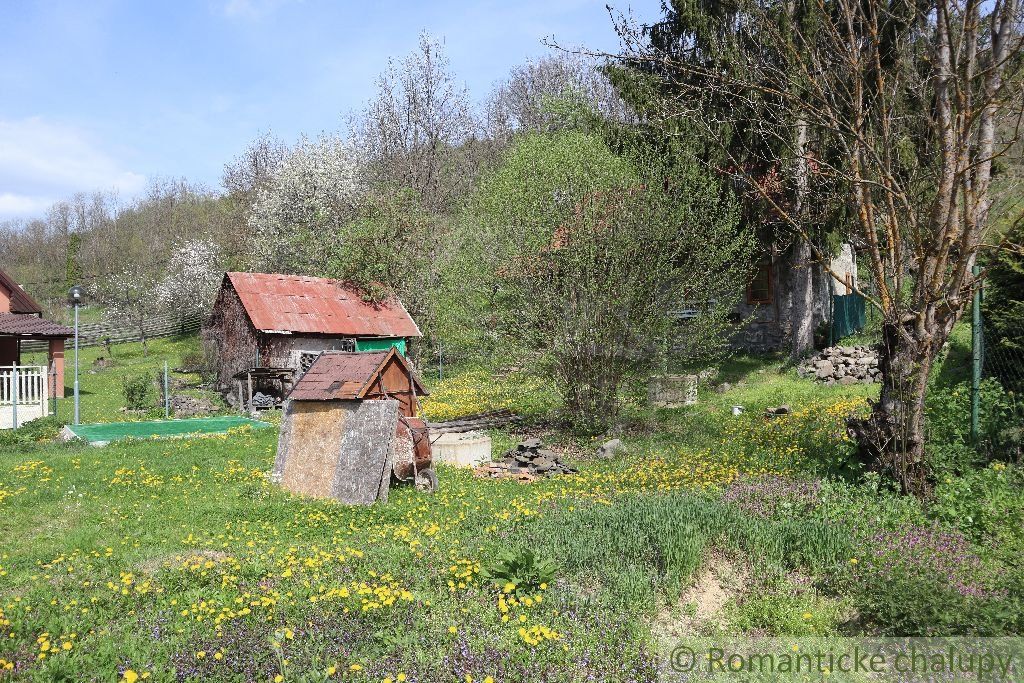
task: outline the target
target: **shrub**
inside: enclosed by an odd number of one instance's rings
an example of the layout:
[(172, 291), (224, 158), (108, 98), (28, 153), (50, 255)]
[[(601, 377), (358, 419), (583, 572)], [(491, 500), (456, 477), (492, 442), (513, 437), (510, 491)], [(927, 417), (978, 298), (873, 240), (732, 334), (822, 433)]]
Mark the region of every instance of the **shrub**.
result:
[(996, 462), (985, 468), (968, 472), (958, 477), (947, 476), (936, 486), (934, 500), (929, 510), (934, 517), (958, 528), (977, 540), (992, 537), (1021, 544), (1024, 533), (1019, 520), (1024, 519), (1024, 474), (1019, 467)]
[(126, 407), (130, 410), (146, 410), (152, 407), (153, 403), (153, 378), (147, 374), (140, 375), (127, 375), (122, 378), (122, 393), (125, 400)]

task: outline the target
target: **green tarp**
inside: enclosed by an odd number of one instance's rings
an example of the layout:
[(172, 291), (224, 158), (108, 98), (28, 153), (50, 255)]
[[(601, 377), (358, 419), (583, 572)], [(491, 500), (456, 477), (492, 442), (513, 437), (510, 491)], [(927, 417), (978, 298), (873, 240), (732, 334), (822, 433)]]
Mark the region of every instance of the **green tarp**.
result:
[(845, 295), (832, 295), (832, 318), (830, 334), (832, 344), (863, 329), (865, 325), (866, 315), (865, 300), (862, 295), (855, 293)]
[(404, 357), (406, 354), (406, 342), (404, 338), (366, 338), (356, 340), (356, 351), (372, 351), (387, 350), (394, 346)]
[(100, 423), (77, 425), (69, 425), (65, 428), (78, 438), (97, 445), (128, 438), (144, 439), (157, 437), (168, 438), (195, 435), (222, 434), (231, 429), (246, 426), (257, 428), (268, 427), (268, 423), (239, 416), (220, 416), (218, 417), (148, 421)]

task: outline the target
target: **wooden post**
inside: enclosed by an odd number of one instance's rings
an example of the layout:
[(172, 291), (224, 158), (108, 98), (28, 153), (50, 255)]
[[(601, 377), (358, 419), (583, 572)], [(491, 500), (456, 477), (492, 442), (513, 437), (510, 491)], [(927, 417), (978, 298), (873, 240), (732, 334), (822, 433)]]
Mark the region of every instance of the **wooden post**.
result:
[(238, 379), (238, 390), (239, 408), (240, 412), (245, 413), (244, 391), (241, 379)]
[(250, 415), (255, 415), (255, 408), (252, 403), (253, 397), (253, 389), (252, 376), (251, 371), (247, 373), (247, 381), (249, 400), (249, 411)]
[(971, 435), (972, 443), (977, 444), (979, 440), (980, 430), (980, 388), (983, 358), (983, 334), (981, 312), (981, 289), (979, 278), (981, 267), (975, 264), (971, 269), (975, 279), (972, 303), (972, 373), (971, 396)]

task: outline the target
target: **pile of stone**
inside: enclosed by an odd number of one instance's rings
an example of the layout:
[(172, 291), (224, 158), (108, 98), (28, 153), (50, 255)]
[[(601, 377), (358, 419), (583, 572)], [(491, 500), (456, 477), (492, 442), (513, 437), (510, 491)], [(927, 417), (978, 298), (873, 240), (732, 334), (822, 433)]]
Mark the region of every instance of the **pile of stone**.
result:
[(252, 397), (250, 401), (250, 410), (266, 410), (273, 409), (276, 405), (276, 399), (272, 396), (259, 391), (257, 391)]
[(562, 463), (558, 454), (544, 447), (540, 439), (532, 438), (521, 442), (514, 448), (506, 452), (500, 460), (480, 466), (475, 469), (477, 476), (492, 478), (516, 478), (522, 481), (531, 481), (538, 477), (544, 477), (559, 474), (575, 474), (577, 470)]
[(197, 398), (185, 395), (172, 395), (170, 401), (172, 413), (179, 418), (186, 418), (210, 415), (216, 411), (216, 407), (208, 398)]
[(828, 385), (839, 384), (847, 385), (859, 383), (871, 383), (880, 381), (881, 377), (877, 352), (869, 346), (834, 346), (826, 349), (802, 362), (798, 368), (798, 374), (804, 377), (811, 377), (818, 381)]

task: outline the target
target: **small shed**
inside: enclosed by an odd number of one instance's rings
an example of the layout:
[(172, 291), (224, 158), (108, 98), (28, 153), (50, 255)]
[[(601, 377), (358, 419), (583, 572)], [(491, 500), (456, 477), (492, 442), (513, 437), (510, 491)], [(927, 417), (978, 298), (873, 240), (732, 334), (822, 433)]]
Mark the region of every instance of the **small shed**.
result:
[(430, 469), (429, 442), (421, 444), (413, 426), (418, 408), (418, 397), (428, 394), (401, 353), (392, 348), (381, 352), (322, 352), (294, 387), (285, 402), (273, 479), (288, 490), (305, 495), (334, 498), (349, 504), (370, 504), (379, 499), (385, 500), (393, 469), (398, 472), (402, 463), (408, 463), (413, 472)]
[(373, 400), (394, 399), (399, 402), (400, 412), (405, 417), (415, 417), (419, 407), (417, 396), (427, 396), (428, 392), (416, 377), (405, 357), (394, 348), (385, 351), (369, 352), (349, 352), (327, 351), (320, 354), (290, 392), (288, 399), (292, 402), (323, 402), (353, 400)]
[(224, 277), (211, 314), (203, 329), (204, 344), (216, 362), (218, 381), (222, 388), (237, 392), (252, 371), (254, 380), (260, 376), (257, 370), (291, 370), (296, 378), (308, 369), (321, 351), (385, 351), (393, 347), (404, 354), (410, 341), (421, 336), (421, 332), (400, 301), (395, 296), (379, 301), (367, 301), (358, 286), (340, 280), (281, 274), (228, 272)]

